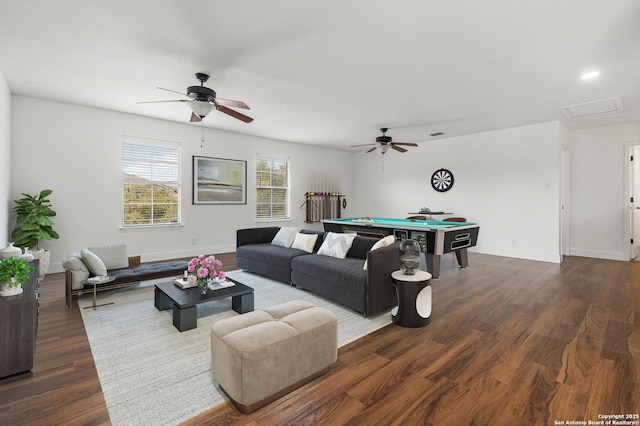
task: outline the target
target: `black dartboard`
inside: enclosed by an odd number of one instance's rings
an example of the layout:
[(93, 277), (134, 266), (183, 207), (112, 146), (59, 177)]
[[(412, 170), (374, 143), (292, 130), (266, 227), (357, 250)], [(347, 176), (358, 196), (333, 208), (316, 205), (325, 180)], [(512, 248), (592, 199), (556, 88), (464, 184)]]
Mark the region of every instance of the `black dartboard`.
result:
[(454, 182), (454, 177), (452, 173), (446, 169), (442, 168), (435, 171), (431, 178), (431, 184), (434, 190), (441, 192), (445, 192), (449, 190), (453, 186)]

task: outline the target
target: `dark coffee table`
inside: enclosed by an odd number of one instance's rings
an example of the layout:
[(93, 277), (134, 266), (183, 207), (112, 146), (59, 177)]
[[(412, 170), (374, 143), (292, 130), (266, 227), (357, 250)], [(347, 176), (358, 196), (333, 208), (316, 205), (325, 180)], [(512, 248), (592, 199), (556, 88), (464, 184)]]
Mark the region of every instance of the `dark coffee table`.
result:
[(160, 283), (155, 285), (155, 307), (159, 310), (165, 310), (173, 307), (173, 324), (180, 332), (196, 328), (197, 326), (197, 305), (203, 303), (228, 297), (232, 297), (232, 309), (239, 313), (249, 312), (254, 310), (254, 289), (227, 277), (227, 279), (235, 283), (235, 286), (214, 290), (209, 289), (205, 295), (200, 294), (198, 287), (183, 289), (176, 286), (173, 281)]

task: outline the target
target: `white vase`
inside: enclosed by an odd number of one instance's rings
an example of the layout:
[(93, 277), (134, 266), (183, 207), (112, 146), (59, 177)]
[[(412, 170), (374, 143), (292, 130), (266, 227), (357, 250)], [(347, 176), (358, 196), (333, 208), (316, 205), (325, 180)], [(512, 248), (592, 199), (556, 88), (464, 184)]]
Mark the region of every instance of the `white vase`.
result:
[[(3, 283), (1, 287), (0, 296), (4, 296), (4, 297), (22, 294), (23, 292), (22, 283), (15, 287), (11, 286), (7, 283)], [(17, 281), (17, 280), (14, 276), (11, 280), (14, 285)]]
[(27, 260), (27, 262), (30, 262), (35, 259), (34, 258), (33, 253), (32, 255), (27, 247), (24, 248), (24, 252), (23, 254), (18, 257)]
[(14, 247), (14, 242), (7, 242), (8, 246), (5, 248), (0, 250), (0, 259), (4, 259), (12, 257), (19, 257), (22, 253), (21, 249), (17, 247)]
[(34, 258), (39, 260), (39, 264), (38, 279), (39, 283), (43, 279), (48, 272), (50, 264), (50, 250), (40, 249), (31, 253), (34, 257)]

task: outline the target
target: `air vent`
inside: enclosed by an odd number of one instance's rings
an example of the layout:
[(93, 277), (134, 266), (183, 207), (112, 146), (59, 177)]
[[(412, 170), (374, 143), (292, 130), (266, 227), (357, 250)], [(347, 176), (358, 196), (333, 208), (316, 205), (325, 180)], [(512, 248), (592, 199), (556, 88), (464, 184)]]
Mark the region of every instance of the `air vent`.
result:
[(573, 119), (589, 117), (621, 111), (623, 110), (622, 103), (620, 97), (613, 97), (611, 98), (572, 105), (560, 107), (560, 111), (569, 119)]

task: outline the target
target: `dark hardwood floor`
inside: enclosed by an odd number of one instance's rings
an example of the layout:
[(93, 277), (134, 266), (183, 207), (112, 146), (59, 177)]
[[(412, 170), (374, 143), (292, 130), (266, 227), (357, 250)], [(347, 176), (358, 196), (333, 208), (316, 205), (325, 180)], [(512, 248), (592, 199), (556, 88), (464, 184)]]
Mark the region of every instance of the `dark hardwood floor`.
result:
[[(561, 265), (470, 253), (470, 269), (456, 269), (452, 255), (443, 259), (441, 279), (432, 281), (434, 303), (431, 323), (424, 328), (412, 329), (390, 325), (339, 349), (339, 358), (330, 373), (249, 415), (242, 415), (226, 403), (187, 421), (185, 425), (366, 424), (500, 425), (513, 424), (552, 425), (574, 420), (603, 420), (598, 416), (617, 414), (632, 416), (640, 414), (640, 263), (568, 257)], [(51, 274), (41, 284), (41, 308), (34, 377), (0, 385), (0, 424), (77, 425), (110, 424), (77, 303), (69, 311), (65, 309), (62, 274)], [(227, 271), (234, 264), (232, 252), (221, 257)]]

